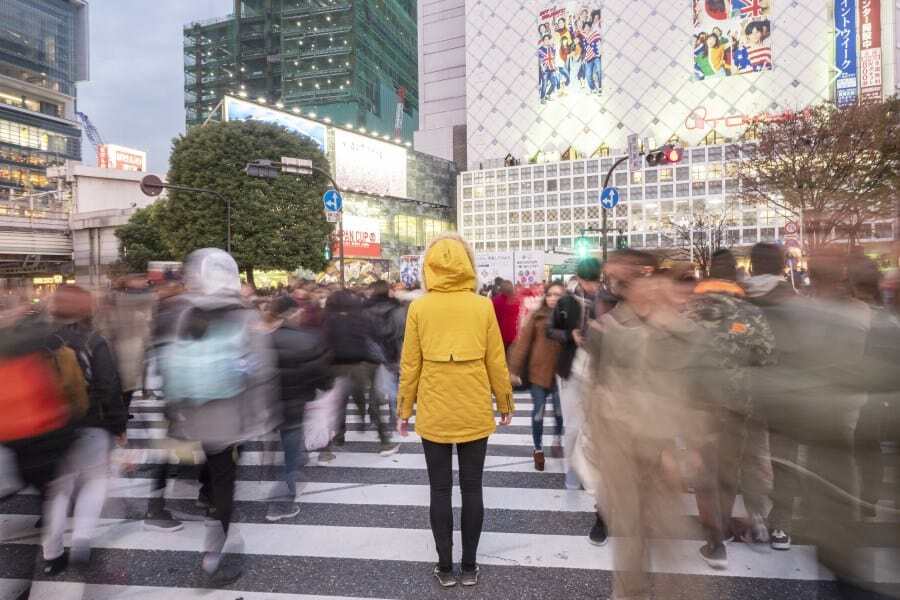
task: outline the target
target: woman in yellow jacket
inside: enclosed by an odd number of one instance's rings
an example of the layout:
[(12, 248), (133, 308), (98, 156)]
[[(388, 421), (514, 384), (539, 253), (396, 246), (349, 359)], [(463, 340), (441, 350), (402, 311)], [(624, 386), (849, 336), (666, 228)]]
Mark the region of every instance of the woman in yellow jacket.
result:
[(495, 431), (493, 393), (503, 426), (510, 423), (514, 407), (503, 342), (491, 301), (477, 295), (473, 253), (467, 243), (457, 234), (445, 234), (432, 241), (426, 252), (423, 271), (423, 283), (428, 293), (411, 304), (408, 314), (402, 355), (398, 407), (398, 428), (402, 436), (408, 435), (408, 422), (416, 406), (416, 432), (422, 439), (431, 489), (430, 519), (439, 559), (433, 573), (443, 587), (450, 587), (457, 584), (452, 567), (452, 543), (453, 521), (451, 504), (453, 444), (457, 447), (462, 504), (461, 528), (462, 540), (461, 583), (468, 587), (478, 582), (476, 554), (484, 516), (482, 479), (488, 436)]

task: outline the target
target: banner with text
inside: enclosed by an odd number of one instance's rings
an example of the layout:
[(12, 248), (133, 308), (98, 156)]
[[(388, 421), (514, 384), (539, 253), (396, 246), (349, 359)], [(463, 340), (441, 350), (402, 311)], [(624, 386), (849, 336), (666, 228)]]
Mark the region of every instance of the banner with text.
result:
[(513, 281), (515, 272), (514, 265), (514, 252), (482, 252), (476, 254), (476, 272), (478, 277), (479, 285), (492, 285), (495, 279), (499, 277), (505, 280)]
[(835, 64), (838, 74), (836, 81), (836, 104), (840, 108), (856, 104), (858, 100), (858, 71), (857, 48), (856, 0), (835, 0), (834, 9), (835, 33)]
[[(343, 223), (344, 253), (345, 257), (366, 258), (381, 258), (380, 235), (380, 222), (376, 219), (343, 214)], [(333, 254), (338, 256), (340, 252), (336, 227), (333, 248)]]
[(543, 251), (517, 251), (515, 254), (515, 284), (521, 286), (529, 287), (542, 284), (544, 279), (545, 267), (545, 257)]
[(882, 86), (881, 11), (880, 0), (859, 0), (860, 46), (860, 98), (862, 102), (879, 102), (883, 99)]

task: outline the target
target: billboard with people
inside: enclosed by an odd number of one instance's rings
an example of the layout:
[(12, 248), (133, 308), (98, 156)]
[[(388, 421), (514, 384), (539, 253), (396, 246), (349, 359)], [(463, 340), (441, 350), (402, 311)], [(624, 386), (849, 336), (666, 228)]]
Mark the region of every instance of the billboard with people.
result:
[(603, 84), (601, 46), (602, 12), (598, 1), (590, 2), (564, 2), (545, 5), (539, 10), (537, 29), (538, 44), (537, 48), (539, 97), (542, 104), (570, 95), (588, 96), (601, 94)]
[(772, 70), (774, 63), (771, 41), (772, 31), (771, 13), (773, 0), (693, 0), (693, 38), (694, 72), (697, 79), (702, 80)]

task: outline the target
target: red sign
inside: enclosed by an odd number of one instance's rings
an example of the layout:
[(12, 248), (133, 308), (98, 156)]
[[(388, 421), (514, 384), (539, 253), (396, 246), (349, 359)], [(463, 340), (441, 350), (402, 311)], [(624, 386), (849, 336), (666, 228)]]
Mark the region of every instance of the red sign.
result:
[[(365, 258), (381, 258), (380, 235), (380, 225), (378, 220), (343, 214), (344, 257)], [(332, 247), (333, 255), (338, 256), (340, 252), (338, 229), (335, 227), (335, 235)]]
[(860, 44), (860, 72), (861, 102), (880, 102), (882, 98), (882, 68), (880, 0), (859, 0)]

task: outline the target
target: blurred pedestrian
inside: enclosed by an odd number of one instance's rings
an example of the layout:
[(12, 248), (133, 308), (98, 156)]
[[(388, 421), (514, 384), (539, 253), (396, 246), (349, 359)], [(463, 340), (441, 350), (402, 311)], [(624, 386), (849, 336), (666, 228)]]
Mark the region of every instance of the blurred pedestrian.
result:
[(458, 234), (442, 234), (433, 240), (426, 251), (423, 272), (423, 282), (428, 293), (410, 306), (402, 354), (398, 417), (400, 435), (408, 435), (409, 420), (416, 409), (416, 432), (422, 439), (431, 490), (430, 520), (438, 555), (433, 573), (442, 587), (453, 587), (457, 582), (453, 572), (452, 452), (456, 445), (462, 501), (462, 540), (461, 583), (465, 586), (477, 585), (478, 579), (477, 550), (484, 518), (482, 481), (488, 438), (496, 428), (491, 398), (493, 392), (502, 425), (510, 425), (514, 406), (502, 337), (490, 302), (476, 295), (477, 284), (473, 251)]
[(510, 354), (510, 371), (513, 377), (513, 383), (517, 385), (527, 381), (533, 404), (532, 411), (532, 431), (534, 446), (533, 457), (536, 470), (543, 471), (545, 467), (545, 459), (543, 443), (543, 428), (546, 403), (552, 403), (556, 427), (555, 436), (561, 436), (563, 431), (563, 416), (560, 404), (557, 382), (557, 371), (558, 357), (562, 347), (560, 343), (546, 336), (547, 323), (561, 298), (565, 293), (565, 287), (560, 283), (551, 283), (546, 288), (540, 307), (530, 316)]
[[(390, 425), (381, 410), (387, 401), (374, 387), (375, 374), (378, 366), (386, 361), (383, 351), (375, 339), (374, 327), (364, 312), (364, 305), (361, 298), (349, 290), (340, 290), (329, 296), (325, 310), (325, 330), (327, 343), (334, 353), (334, 376), (347, 382), (347, 393), (345, 405), (351, 401), (357, 406), (363, 424), (367, 413), (378, 432), (380, 442), (379, 453), (383, 456), (389, 456), (399, 451), (399, 444), (392, 441)], [(340, 447), (345, 443), (346, 417), (334, 443)], [(335, 457), (330, 449), (326, 449), (318, 455), (320, 461), (327, 462)]]
[(67, 560), (62, 543), (62, 535), (66, 528), (67, 512), (56, 510), (53, 501), (59, 493), (57, 484), (64, 473), (62, 462), (74, 440), (72, 419), (87, 408), (87, 394), (84, 379), (73, 351), (65, 346), (48, 323), (39, 321), (29, 314), (30, 307), (23, 302), (13, 301), (0, 308), (0, 379), (5, 383), (0, 389), (0, 443), (10, 451), (16, 478), (21, 484), (35, 486), (42, 500), (43, 525), (42, 536), (44, 574), (53, 576), (65, 569)]
[[(71, 560), (82, 563), (89, 561), (91, 541), (107, 496), (111, 453), (114, 441), (122, 448), (126, 443), (127, 413), (114, 354), (108, 342), (93, 325), (93, 298), (90, 292), (73, 285), (62, 285), (52, 297), (49, 311), (54, 323), (58, 328), (56, 333), (76, 354), (87, 385), (89, 402), (86, 412), (75, 424), (77, 431), (76, 439), (66, 456), (65, 463), (66, 472), (54, 486), (51, 509), (64, 517), (68, 512), (70, 504), (74, 502)], [(56, 536), (57, 549), (53, 554), (62, 554), (62, 530)]]
[(370, 297), (365, 304), (366, 314), (371, 321), (375, 339), (384, 357), (384, 362), (377, 368), (373, 388), (380, 396), (386, 399), (391, 409), (390, 414), (395, 414), (399, 371), (399, 363), (402, 350), (408, 304), (401, 302), (394, 297), (393, 291), (387, 281), (379, 280), (369, 286)]
[(223, 559), (231, 524), (239, 445), (272, 431), (280, 422), (281, 412), (277, 402), (277, 376), (275, 356), (256, 310), (247, 308), (242, 301), (240, 279), (237, 265), (231, 256), (219, 249), (202, 249), (189, 254), (185, 264), (186, 293), (181, 298), (187, 305), (178, 318), (174, 341), (167, 346), (161, 358), (164, 386), (172, 418), (169, 436), (201, 443), (207, 458), (213, 514), (221, 526), (208, 528), (207, 550), (202, 559), (203, 570), (223, 583), (240, 577), (239, 551), (234, 562), (223, 567)]
[(504, 344), (504, 348), (508, 351), (510, 347), (517, 338), (518, 332), (519, 317), (521, 306), (518, 299), (516, 298), (515, 289), (512, 283), (504, 280), (499, 284), (498, 293), (493, 296), (492, 301)]
[(302, 324), (302, 308), (291, 296), (282, 296), (271, 303), (265, 319), (277, 357), (279, 381), (279, 394), (283, 416), (279, 429), (284, 456), (283, 481), (278, 484), (267, 507), (266, 520), (273, 522), (294, 517), (301, 511), (296, 501), (298, 475), (308, 461), (303, 438), (303, 417), (306, 404), (314, 400), (317, 390), (326, 390), (334, 384), (331, 372), (332, 355), (326, 343), (321, 329)]

